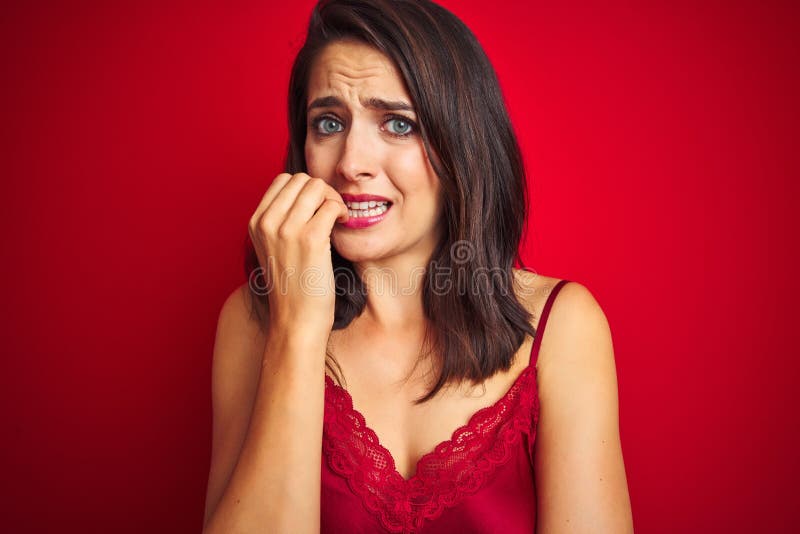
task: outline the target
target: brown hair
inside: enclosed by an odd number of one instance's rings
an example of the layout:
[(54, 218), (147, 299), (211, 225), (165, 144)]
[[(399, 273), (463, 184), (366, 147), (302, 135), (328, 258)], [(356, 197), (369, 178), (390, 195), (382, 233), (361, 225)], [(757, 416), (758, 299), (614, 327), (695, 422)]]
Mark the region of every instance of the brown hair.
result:
[[(454, 14), (427, 0), (321, 0), (313, 9), (305, 42), (292, 67), (288, 96), (289, 143), (284, 170), (289, 173), (306, 172), (305, 153), (307, 86), (312, 62), (326, 45), (341, 39), (355, 39), (375, 47), (394, 62), (404, 80), (416, 112), (425, 149), (442, 185), (443, 233), (426, 270), (422, 295), (425, 314), (431, 327), (426, 338), (437, 355), (438, 381), (417, 403), (428, 401), (447, 383), (467, 379), (479, 383), (502, 369), (507, 371), (526, 334), (535, 335), (528, 312), (516, 298), (512, 267), (523, 264), (517, 252), (526, 218), (527, 190), (522, 159), (494, 70), (473, 33)], [(366, 301), (365, 288), (350, 262), (331, 248), (337, 292), (333, 330), (343, 329), (363, 311)], [(244, 270), (251, 280), (260, 263), (249, 238)], [(256, 294), (252, 310), (264, 324), (267, 295)], [(440, 273), (449, 271), (449, 289), (438, 291), (430, 266)], [(333, 372), (341, 384), (340, 373)]]

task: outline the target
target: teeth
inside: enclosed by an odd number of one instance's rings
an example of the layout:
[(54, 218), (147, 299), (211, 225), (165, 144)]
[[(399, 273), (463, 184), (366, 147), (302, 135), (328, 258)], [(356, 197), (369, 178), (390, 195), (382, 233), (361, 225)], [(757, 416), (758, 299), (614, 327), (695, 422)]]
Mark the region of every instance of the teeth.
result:
[[(350, 217), (362, 217), (375, 216), (384, 213), (389, 209), (385, 202), (377, 202), (375, 208), (371, 209), (349, 209), (348, 212)], [(347, 205), (354, 208), (357, 206), (360, 207), (362, 203), (353, 203)]]
[(358, 210), (365, 210), (378, 207), (387, 205), (387, 201), (373, 201), (355, 202), (345, 202), (349, 209)]

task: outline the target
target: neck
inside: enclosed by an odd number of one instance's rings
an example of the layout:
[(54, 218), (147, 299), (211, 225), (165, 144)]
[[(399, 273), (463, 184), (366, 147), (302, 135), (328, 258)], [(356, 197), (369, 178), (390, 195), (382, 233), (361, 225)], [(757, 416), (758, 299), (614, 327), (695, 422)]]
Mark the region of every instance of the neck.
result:
[(424, 328), (426, 321), (422, 299), (422, 291), (426, 272), (425, 263), (418, 258), (403, 257), (377, 262), (362, 262), (354, 266), (357, 274), (364, 282), (367, 292), (367, 300), (364, 312), (360, 318), (378, 331), (389, 335)]

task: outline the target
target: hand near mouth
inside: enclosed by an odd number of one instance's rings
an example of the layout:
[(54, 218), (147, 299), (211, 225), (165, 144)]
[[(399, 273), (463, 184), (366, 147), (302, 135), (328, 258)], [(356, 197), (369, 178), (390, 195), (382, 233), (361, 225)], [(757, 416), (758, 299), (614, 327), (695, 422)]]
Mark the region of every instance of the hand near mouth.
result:
[(347, 207), (339, 194), (323, 180), (304, 173), (283, 173), (277, 176), (264, 195), (249, 222), (249, 233), (255, 247), (268, 287), (269, 327), (294, 332), (302, 332), (302, 336), (326, 340), (334, 323), (335, 297), (330, 235), (336, 221), (346, 223), (350, 218)]

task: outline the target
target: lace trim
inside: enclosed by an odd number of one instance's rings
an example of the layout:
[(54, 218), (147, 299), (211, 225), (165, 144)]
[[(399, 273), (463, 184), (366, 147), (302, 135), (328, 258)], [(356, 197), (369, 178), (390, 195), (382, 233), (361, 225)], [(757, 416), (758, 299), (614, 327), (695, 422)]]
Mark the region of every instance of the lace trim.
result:
[(536, 367), (531, 365), (522, 371), (505, 395), (494, 404), (475, 412), (466, 424), (454, 431), (450, 440), (442, 442), (418, 460), (416, 473), (406, 481), (398, 471), (390, 452), (381, 445), (375, 432), (366, 425), (363, 415), (354, 408), (350, 394), (326, 375), (323, 450), (333, 471), (344, 478), (353, 492), (360, 497), (368, 510), (379, 518), (382, 525), (391, 532), (411, 533), (418, 531), (426, 520), (437, 519), (445, 509), (456, 505), (466, 496), (476, 493), (497, 468), (511, 458), (514, 447), (524, 434), (529, 436), (529, 454), (534, 440), (539, 407), (536, 386)]

